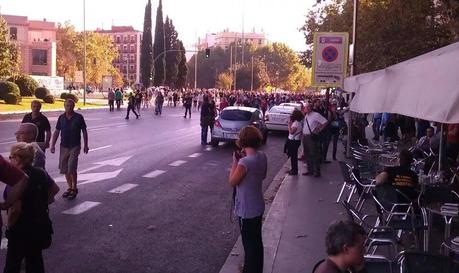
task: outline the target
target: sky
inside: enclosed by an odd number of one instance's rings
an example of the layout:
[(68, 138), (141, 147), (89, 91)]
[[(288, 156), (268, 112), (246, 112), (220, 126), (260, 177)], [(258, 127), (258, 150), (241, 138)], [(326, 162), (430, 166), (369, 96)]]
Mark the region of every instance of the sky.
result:
[[(250, 31), (254, 28), (256, 32), (264, 32), (270, 42), (283, 42), (296, 51), (301, 51), (306, 49), (304, 34), (298, 30), (304, 24), (307, 11), (317, 0), (181, 0), (163, 0), (163, 15), (165, 20), (166, 15), (172, 19), (180, 38), (184, 41), (185, 47), (192, 47), (199, 36), (204, 38), (206, 33), (214, 33), (228, 29), (232, 31), (242, 31), (243, 25), (246, 32)], [(83, 0), (0, 0), (0, 14), (28, 16), (30, 20), (44, 20), (58, 22), (70, 21), (79, 30), (83, 30)], [(110, 29), (111, 25), (131, 25), (138, 30), (143, 31), (144, 12), (147, 0), (130, 0), (126, 1), (114, 0), (86, 0), (86, 30), (93, 30), (97, 28)], [(152, 15), (153, 31), (156, 17), (156, 9), (160, 0), (152, 0)]]

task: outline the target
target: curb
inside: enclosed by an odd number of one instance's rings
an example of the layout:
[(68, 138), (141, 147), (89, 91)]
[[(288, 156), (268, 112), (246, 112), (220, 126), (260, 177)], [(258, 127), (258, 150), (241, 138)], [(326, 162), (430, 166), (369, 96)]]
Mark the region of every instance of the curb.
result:
[[(284, 199), (286, 189), (285, 191), (284, 181), (291, 179), (286, 173), (286, 171), (290, 165), (290, 161), (288, 158), (264, 193), (264, 198), (266, 206), (263, 218), (263, 227), (262, 227), (264, 251), (264, 268), (263, 272), (272, 272), (272, 270), (277, 252), (278, 244), (279, 244), (282, 231), (282, 227), (287, 205)], [(225, 262), (222, 266), (219, 272), (222, 273), (238, 273), (242, 267), (244, 254), (241, 237), (240, 235), (229, 254)]]

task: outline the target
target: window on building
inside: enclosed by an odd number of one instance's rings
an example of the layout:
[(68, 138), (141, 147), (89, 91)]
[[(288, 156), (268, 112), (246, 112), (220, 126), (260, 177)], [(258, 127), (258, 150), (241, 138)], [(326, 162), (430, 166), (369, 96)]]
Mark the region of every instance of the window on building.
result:
[(116, 43), (121, 43), (121, 39), (120, 36), (116, 36)]
[(129, 42), (129, 36), (124, 36), (124, 42), (127, 43)]
[(262, 40), (260, 38), (258, 41), (259, 46), (260, 45), (262, 45)]
[(32, 64), (35, 65), (47, 65), (47, 50), (39, 49), (32, 49)]
[(133, 63), (137, 60), (135, 60), (135, 55), (130, 55), (130, 62)]
[(124, 45), (123, 48), (123, 52), (128, 52), (128, 48), (127, 45)]
[(10, 27), (10, 39), (13, 40), (17, 40), (17, 28), (15, 27)]
[(135, 37), (133, 34), (131, 37), (131, 43), (134, 43), (135, 41)]
[(133, 73), (134, 69), (134, 65), (130, 65), (130, 69), (129, 67), (130, 71), (132, 71)]
[(135, 53), (135, 46), (133, 45), (130, 46), (130, 51), (131, 53)]

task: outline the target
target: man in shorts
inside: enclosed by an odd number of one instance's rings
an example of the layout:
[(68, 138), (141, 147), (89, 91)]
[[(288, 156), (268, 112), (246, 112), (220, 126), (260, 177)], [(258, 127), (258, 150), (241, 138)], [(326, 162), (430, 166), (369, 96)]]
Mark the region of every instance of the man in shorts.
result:
[(83, 133), (84, 146), (83, 147), (83, 151), (86, 155), (89, 151), (88, 144), (88, 136), (85, 121), (81, 114), (74, 112), (75, 102), (71, 99), (67, 99), (64, 105), (65, 109), (65, 113), (59, 116), (53, 136), (51, 146), (51, 153), (55, 153), (55, 145), (60, 133), (61, 135), (60, 151), (59, 160), (59, 165), (60, 173), (65, 175), (69, 189), (63, 194), (63, 198), (74, 199), (78, 193), (77, 184), (77, 174), (78, 158), (81, 148), (81, 133)]

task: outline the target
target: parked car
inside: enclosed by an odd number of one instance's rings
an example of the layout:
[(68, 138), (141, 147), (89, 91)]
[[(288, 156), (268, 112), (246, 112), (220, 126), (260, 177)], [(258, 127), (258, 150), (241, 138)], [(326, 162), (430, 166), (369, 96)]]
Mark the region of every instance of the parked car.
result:
[(303, 106), (305, 106), (301, 103), (289, 102), (291, 103), (282, 103), (278, 106), (288, 106), (293, 107), (301, 111), (303, 110)]
[(230, 106), (223, 109), (215, 120), (215, 122), (211, 137), (211, 145), (215, 147), (222, 141), (227, 142), (231, 142), (237, 140), (239, 135), (240, 130), (244, 127), (248, 125), (252, 125), (258, 128), (262, 132), (263, 136), (263, 144), (267, 142), (268, 132), (265, 123), (263, 119), (263, 115), (260, 110), (256, 108), (246, 107)]
[(274, 106), (270, 109), (268, 111), (265, 116), (265, 123), (268, 130), (284, 131), (288, 131), (288, 122), (290, 118), (290, 116), (296, 108), (292, 106), (284, 106), (281, 104), (282, 105)]

